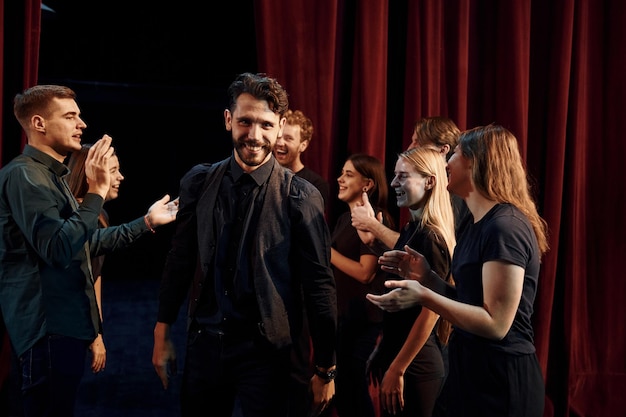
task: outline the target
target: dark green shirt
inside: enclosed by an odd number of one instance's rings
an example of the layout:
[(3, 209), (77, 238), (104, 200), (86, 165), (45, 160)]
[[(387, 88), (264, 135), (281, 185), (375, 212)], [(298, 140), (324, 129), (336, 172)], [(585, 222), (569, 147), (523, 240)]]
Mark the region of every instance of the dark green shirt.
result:
[(129, 244), (148, 230), (142, 217), (124, 225), (98, 229), (98, 216), (105, 201), (97, 194), (87, 194), (79, 206), (64, 183), (64, 176), (70, 172), (67, 167), (50, 156), (26, 144), (24, 152), (0, 170), (0, 309), (16, 354), (21, 355), (47, 334), (57, 334), (90, 341), (97, 335), (99, 321), (92, 276), (88, 262), (87, 249), (93, 257)]

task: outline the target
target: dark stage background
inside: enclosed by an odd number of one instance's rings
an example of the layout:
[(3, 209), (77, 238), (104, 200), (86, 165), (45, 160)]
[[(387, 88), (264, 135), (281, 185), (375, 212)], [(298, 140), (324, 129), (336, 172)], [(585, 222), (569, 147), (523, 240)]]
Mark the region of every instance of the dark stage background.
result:
[[(451, 116), (462, 130), (494, 122), (507, 126), (518, 138), (542, 215), (549, 224), (551, 249), (544, 259), (533, 319), (538, 357), (546, 378), (546, 417), (609, 417), (625, 415), (622, 394), (626, 388), (626, 345), (623, 265), (626, 201), (621, 177), (626, 144), (623, 134), (626, 58), (626, 3), (622, 0), (509, 1), (493, 0), (237, 0), (216, 3), (158, 4), (140, 0), (42, 0), (56, 12), (41, 11), (41, 0), (0, 0), (1, 109), (0, 158), (3, 165), (19, 153), (25, 139), (11, 112), (13, 94), (36, 82), (65, 83), (76, 89), (88, 127), (83, 138), (91, 142), (107, 132), (113, 136), (126, 178), (118, 200), (106, 204), (114, 224), (140, 217), (151, 203), (165, 193), (176, 194), (179, 179), (195, 162), (216, 161), (229, 154), (231, 146), (222, 121), (226, 87), (238, 72), (264, 70), (277, 77), (290, 93), (290, 105), (310, 115), (318, 131), (304, 156), (305, 163), (328, 179), (336, 196), (336, 177), (347, 154), (361, 151), (384, 158), (388, 170), (392, 170), (398, 152), (407, 146), (414, 122), (427, 115)], [(96, 381), (112, 380), (121, 386), (142, 386), (134, 372), (145, 374), (145, 391), (132, 396), (160, 408), (150, 362), (156, 290), (171, 231), (166, 228), (129, 249), (110, 256), (105, 267), (105, 317), (113, 363)], [(121, 313), (108, 317), (107, 308), (117, 305), (116, 295), (123, 295)], [(100, 405), (114, 403), (120, 396), (90, 396)], [(332, 202), (330, 225), (346, 204)], [(98, 385), (110, 394), (110, 383)], [(0, 366), (1, 383), (7, 368)], [(125, 352), (122, 359), (112, 352)]]
[[(48, 0), (43, 3), (54, 11), (43, 11), (39, 74), (39, 83), (66, 84), (76, 91), (83, 118), (88, 126), (82, 139), (86, 143), (92, 143), (106, 133), (112, 136), (124, 176), (119, 198), (104, 205), (114, 225), (144, 215), (150, 204), (167, 193), (176, 196), (180, 177), (196, 163), (217, 161), (230, 153), (232, 145), (223, 123), (223, 111), (226, 105), (226, 89), (236, 74), (246, 71), (256, 72), (255, 27), (252, 0), (241, 0), (211, 5), (211, 13), (205, 14), (191, 7), (177, 7), (142, 1), (108, 1)], [(155, 236), (144, 239), (132, 247), (110, 255), (105, 266), (106, 279), (158, 279), (169, 241), (170, 229), (162, 228)], [(227, 15), (230, 22), (225, 30), (223, 21)]]

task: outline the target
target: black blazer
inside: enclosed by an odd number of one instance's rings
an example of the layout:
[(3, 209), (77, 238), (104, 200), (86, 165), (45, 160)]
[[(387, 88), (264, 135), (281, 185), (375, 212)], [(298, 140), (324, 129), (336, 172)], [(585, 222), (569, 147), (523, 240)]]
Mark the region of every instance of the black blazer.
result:
[[(257, 301), (267, 339), (278, 348), (290, 345), (299, 337), (303, 324), (302, 310), (304, 304), (310, 329), (316, 364), (323, 367), (334, 365), (337, 315), (335, 282), (330, 264), (330, 234), (324, 216), (324, 201), (316, 187), (284, 168), (272, 157), (273, 170), (268, 181), (257, 229), (252, 235), (256, 237), (251, 250)], [(189, 309), (189, 322), (194, 316), (202, 287), (213, 278), (211, 267), (216, 247), (216, 232), (213, 228), (212, 214), (221, 180), (230, 162), (229, 158), (217, 163), (196, 165), (181, 179), (179, 209), (171, 248), (166, 260), (160, 291), (158, 320), (170, 324), (175, 321), (179, 310), (191, 286)], [(249, 226), (247, 218), (244, 230)]]

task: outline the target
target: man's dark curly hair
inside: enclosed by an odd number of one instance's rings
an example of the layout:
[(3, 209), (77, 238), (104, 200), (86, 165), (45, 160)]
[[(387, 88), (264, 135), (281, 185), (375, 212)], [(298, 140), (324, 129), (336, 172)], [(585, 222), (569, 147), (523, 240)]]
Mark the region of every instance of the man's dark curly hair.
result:
[(262, 73), (254, 74), (246, 72), (239, 75), (231, 84), (228, 89), (228, 94), (230, 98), (229, 109), (233, 112), (236, 105), (236, 100), (241, 94), (246, 93), (252, 95), (255, 99), (267, 101), (270, 109), (282, 118), (289, 107), (288, 96), (286, 90), (279, 84), (277, 80)]

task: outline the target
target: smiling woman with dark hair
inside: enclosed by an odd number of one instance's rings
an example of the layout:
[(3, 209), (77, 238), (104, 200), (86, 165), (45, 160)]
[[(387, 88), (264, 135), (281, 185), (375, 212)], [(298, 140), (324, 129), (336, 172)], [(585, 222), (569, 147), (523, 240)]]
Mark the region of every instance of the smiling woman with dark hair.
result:
[[(72, 152), (66, 162), (67, 165), (70, 170), (67, 180), (70, 190), (80, 204), (88, 191), (89, 187), (85, 170), (85, 164), (91, 145), (86, 144), (81, 146), (81, 150)], [(119, 187), (124, 178), (120, 170), (120, 165), (118, 156), (114, 152), (109, 159), (109, 171), (111, 175), (111, 181), (109, 190), (106, 195), (105, 202), (115, 199), (119, 196)], [(92, 363), (91, 368), (94, 373), (104, 370), (106, 363), (106, 349), (103, 338), (103, 329), (101, 328), (96, 338), (89, 347), (92, 354)], [(91, 258), (91, 264), (94, 280), (94, 288), (101, 321), (103, 321), (102, 306), (102, 271), (105, 255)], [(109, 221), (108, 214), (103, 207), (98, 218), (98, 223), (100, 227), (109, 227)]]

